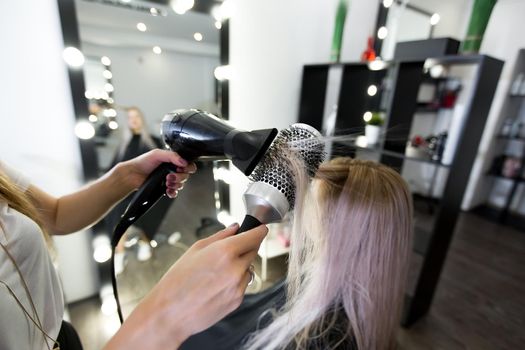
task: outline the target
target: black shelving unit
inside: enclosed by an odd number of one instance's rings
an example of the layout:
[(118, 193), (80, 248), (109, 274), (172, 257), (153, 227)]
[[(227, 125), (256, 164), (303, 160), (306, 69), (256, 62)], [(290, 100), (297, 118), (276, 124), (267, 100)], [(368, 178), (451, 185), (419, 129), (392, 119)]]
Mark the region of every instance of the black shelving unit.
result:
[[(337, 64), (343, 67), (340, 87), (338, 93), (338, 107), (335, 123), (335, 133), (362, 133), (364, 128), (363, 116), (366, 111), (382, 109), (386, 111), (386, 122), (383, 128), (383, 140), (373, 146), (360, 146), (354, 142), (337, 145), (336, 149), (345, 155), (358, 156), (362, 152), (375, 154), (378, 161), (401, 171), (406, 161), (428, 164), (447, 169), (448, 173), (442, 196), (438, 202), (430, 229), (416, 228), (413, 250), (422, 257), (422, 265), (413, 292), (407, 293), (402, 325), (408, 327), (426, 314), (430, 307), (432, 300), (454, 231), (460, 210), (461, 204), (481, 137), (503, 65), (502, 61), (483, 55), (461, 56), (453, 55), (424, 60), (398, 61), (388, 62), (388, 69), (373, 72), (366, 63)], [(452, 162), (446, 164), (426, 158), (411, 157), (404, 154), (414, 117), (418, 110), (417, 97), (421, 84), (428, 83), (427, 69), (429, 64), (433, 65), (454, 66), (472, 65), (476, 67), (468, 93), (470, 97), (465, 104), (464, 115), (464, 126), (458, 139)], [(330, 100), (326, 92), (329, 82), (330, 71), (334, 64), (304, 66), (299, 113), (299, 121), (312, 124), (318, 127), (324, 125), (322, 114), (326, 100)], [(379, 87), (377, 95), (372, 98), (366, 94), (367, 88), (372, 83)]]
[[(486, 176), (491, 179), (490, 183), (491, 191), (488, 192), (486, 204), (479, 206), (473, 210), (474, 212), (494, 220), (503, 224), (508, 224), (525, 231), (525, 215), (515, 210), (515, 204), (520, 201), (516, 197), (525, 180), (525, 113), (523, 112), (525, 108), (525, 94), (517, 93), (513, 91), (514, 81), (520, 73), (523, 78), (522, 85), (525, 86), (525, 49), (521, 49), (518, 54), (515, 66), (513, 70), (511, 83), (502, 107), (502, 116), (503, 122), (522, 123), (522, 130), (516, 135), (512, 135), (513, 131), (510, 130), (504, 131), (505, 126), (502, 126), (498, 135), (496, 135), (494, 142), (495, 155), (489, 165), (490, 169), (486, 172)], [(502, 171), (504, 160), (502, 157), (514, 157), (519, 158), (521, 165), (514, 176), (505, 176)], [(508, 187), (505, 196), (503, 205), (495, 205), (490, 202), (490, 197), (494, 188), (500, 185), (502, 181), (506, 183)], [(514, 155), (508, 151), (509, 146), (513, 148)]]

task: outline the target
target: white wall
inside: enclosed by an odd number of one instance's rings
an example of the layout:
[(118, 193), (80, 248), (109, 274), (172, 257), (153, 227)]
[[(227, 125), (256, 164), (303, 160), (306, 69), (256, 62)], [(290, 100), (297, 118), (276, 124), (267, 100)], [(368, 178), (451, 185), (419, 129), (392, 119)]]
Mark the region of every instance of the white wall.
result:
[(471, 175), (463, 205), (463, 209), (469, 209), (485, 202), (491, 185), (491, 179), (483, 175), (489, 167), (494, 156), (493, 147), (495, 140), (495, 136), (499, 131), (503, 122), (508, 116), (502, 114), (502, 107), (512, 79), (511, 74), (514, 67), (519, 49), (525, 47), (525, 36), (521, 35), (520, 29), (523, 25), (523, 14), (525, 14), (525, 2), (521, 0), (499, 0), (494, 8), (485, 33), (480, 52), (505, 61), (503, 69), (479, 148), (477, 157)]
[[(61, 56), (63, 44), (56, 0), (31, 0), (31, 1), (0, 2), (0, 31), (5, 34), (2, 38), (2, 55), (0, 55), (0, 95), (2, 99), (0, 106), (0, 157), (32, 178), (34, 184), (55, 195), (67, 193), (80, 187), (82, 175), (79, 145), (73, 131), (74, 125), (74, 114), (66, 68)], [(84, 231), (71, 236), (55, 238), (61, 275), (67, 301), (70, 302), (96, 294), (97, 288), (96, 270), (90, 247), (90, 232)]]
[[(272, 0), (261, 1), (251, 0), (234, 0), (234, 10), (230, 23), (230, 63), (234, 74), (230, 82), (230, 118), (233, 125), (246, 129), (252, 129), (274, 127), (281, 129), (286, 127), (297, 120), (302, 71), (304, 64), (329, 62), (337, 0), (290, 0), (286, 1)], [(346, 19), (341, 56), (342, 61), (357, 61), (366, 46), (368, 35), (372, 34), (379, 2), (366, 0), (350, 0), (349, 12)], [(242, 176), (238, 174), (239, 180), (231, 188), (231, 205), (233, 216), (240, 221), (245, 211), (241, 200), (246, 184)]]
[[(214, 103), (214, 80), (213, 71), (219, 62), (218, 56), (190, 54), (164, 50), (161, 55), (154, 54), (149, 47), (140, 48), (110, 47), (83, 43), (82, 48), (87, 55), (102, 56), (109, 56), (112, 62), (111, 69), (113, 74), (112, 83), (115, 89), (114, 94), (115, 103), (120, 106), (137, 106), (144, 112), (150, 131), (155, 135), (159, 135), (159, 129), (160, 121), (167, 112), (180, 108), (207, 108)], [(122, 110), (119, 115), (123, 115)]]

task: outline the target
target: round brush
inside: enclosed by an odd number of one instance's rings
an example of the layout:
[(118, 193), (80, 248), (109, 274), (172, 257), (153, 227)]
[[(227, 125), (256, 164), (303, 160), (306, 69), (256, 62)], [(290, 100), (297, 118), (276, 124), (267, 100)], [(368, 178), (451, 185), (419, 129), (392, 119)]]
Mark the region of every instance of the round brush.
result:
[(319, 166), (326, 156), (323, 143), (320, 138), (321, 134), (314, 128), (306, 124), (296, 123), (287, 128), (280, 131), (260, 162), (249, 177), (252, 181), (243, 195), (247, 213), (238, 233), (243, 232), (260, 225), (278, 222), (282, 220), (287, 212), (294, 207), (295, 195), (294, 157), (304, 164), (306, 173), (312, 178)]

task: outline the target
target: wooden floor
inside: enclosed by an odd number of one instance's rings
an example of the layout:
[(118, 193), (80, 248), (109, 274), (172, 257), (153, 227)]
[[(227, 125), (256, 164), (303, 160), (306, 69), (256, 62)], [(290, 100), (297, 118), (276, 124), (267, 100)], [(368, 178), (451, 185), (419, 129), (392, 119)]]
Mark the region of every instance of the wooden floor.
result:
[[(525, 233), (493, 223), (473, 214), (463, 213), (460, 218), (430, 313), (409, 329), (400, 329), (398, 338), (399, 350), (441, 349), (445, 350), (466, 349), (478, 350), (509, 349), (525, 349)], [(119, 278), (125, 314), (129, 313), (133, 306), (155, 282), (180, 252), (160, 239), (159, 244), (151, 260), (144, 262), (137, 262), (133, 254), (129, 255), (127, 268)], [(182, 241), (188, 245), (196, 239), (195, 229), (200, 223), (200, 217), (209, 216), (214, 212), (213, 185), (206, 176), (195, 174), (203, 177), (193, 189), (189, 182), (177, 203), (170, 211), (177, 213), (167, 217), (176, 217), (178, 222), (164, 222), (160, 230), (167, 235), (175, 229), (182, 233)], [(100, 350), (119, 325), (116, 315), (108, 316), (102, 314), (99, 298), (96, 297), (70, 305), (69, 310), (72, 322), (77, 329), (84, 344), (85, 350)], [(284, 275), (286, 268), (285, 259), (280, 258), (268, 261), (269, 282), (262, 284), (258, 281), (256, 288), (264, 288)], [(418, 259), (415, 255), (412, 271), (417, 271)], [(211, 173), (211, 169), (200, 169), (199, 174)], [(207, 192), (209, 197), (205, 203), (197, 203), (205, 198)], [(186, 203), (192, 203), (199, 208), (193, 208)], [(261, 271), (259, 262), (255, 271)]]

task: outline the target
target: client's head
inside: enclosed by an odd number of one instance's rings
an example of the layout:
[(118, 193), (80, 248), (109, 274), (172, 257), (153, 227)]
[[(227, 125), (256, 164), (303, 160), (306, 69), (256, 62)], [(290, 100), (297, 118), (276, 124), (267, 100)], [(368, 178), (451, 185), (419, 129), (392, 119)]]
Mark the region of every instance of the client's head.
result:
[(293, 348), (343, 348), (342, 342), (356, 345), (358, 349), (384, 349), (393, 348), (395, 344), (395, 335), (399, 322), (412, 239), (412, 207), (411, 196), (405, 182), (396, 171), (377, 163), (347, 158), (338, 158), (322, 164), (311, 183), (297, 183), (297, 198), (287, 280), (288, 284), (287, 302), (280, 315), (265, 329), (254, 336), (249, 344), (255, 347), (281, 348), (288, 344)]

